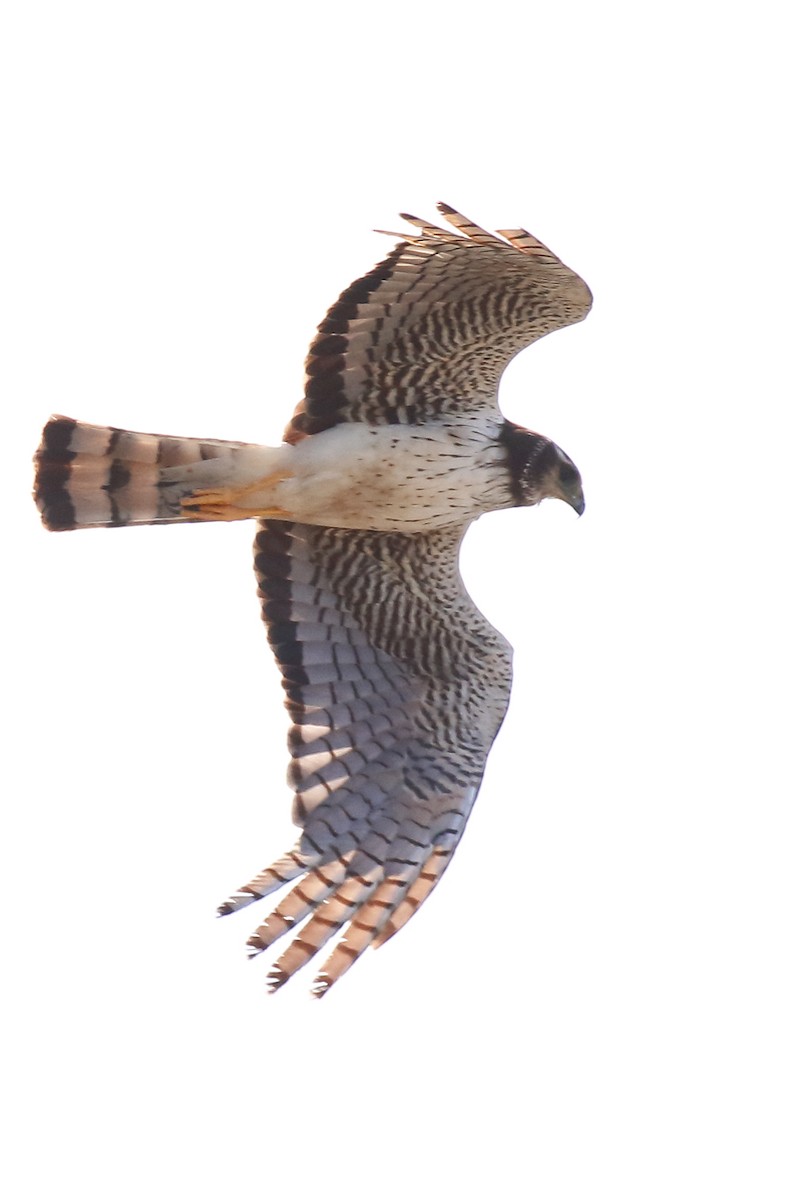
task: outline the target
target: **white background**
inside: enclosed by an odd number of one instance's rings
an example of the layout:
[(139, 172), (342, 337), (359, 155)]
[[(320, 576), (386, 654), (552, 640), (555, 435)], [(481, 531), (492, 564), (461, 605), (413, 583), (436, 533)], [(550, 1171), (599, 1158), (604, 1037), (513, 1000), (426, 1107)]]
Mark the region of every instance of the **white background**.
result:
[[(785, 4), (498, 4), (466, 11), (438, 3), (283, 5), (161, 2), (8, 5), (1, 30), (2, 237), (5, 784), (3, 810), (5, 1193), (16, 1198), (519, 1195), (557, 1200), (798, 1196), (798, 1062), (797, 497), (797, 317), (796, 62)], [(320, 1004), (308, 998), (308, 971), (271, 999), (262, 991), (267, 962), (247, 963), (242, 947), (259, 911), (215, 922), (215, 904), (291, 843), (281, 695), (253, 596), (249, 525), (45, 534), (30, 501), (30, 458), (49, 412), (149, 431), (275, 442), (300, 393), (304, 349), (330, 301), (392, 245), (369, 230), (400, 227), (398, 209), (433, 218), (440, 198), (491, 228), (526, 225), (587, 279), (596, 298), (590, 319), (526, 352), (507, 373), (500, 396), (506, 415), (556, 438), (583, 470), (588, 510), (579, 522), (563, 504), (484, 518), (470, 535), (462, 564), (475, 599), (517, 647), (514, 700), (464, 840), (440, 889), (400, 938), (363, 960)]]

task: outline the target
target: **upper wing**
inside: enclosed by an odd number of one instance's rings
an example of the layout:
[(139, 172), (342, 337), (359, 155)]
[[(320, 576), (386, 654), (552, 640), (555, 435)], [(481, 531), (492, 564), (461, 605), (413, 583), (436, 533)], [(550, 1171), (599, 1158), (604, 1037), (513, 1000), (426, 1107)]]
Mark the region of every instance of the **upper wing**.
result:
[(455, 229), (442, 229), (403, 213), (403, 217), (421, 231), (396, 246), (380, 264), (344, 291), (323, 320), (306, 360), (305, 395), (284, 435), (290, 443), (345, 421), (416, 424), (445, 411), (476, 412), (495, 405), (500, 375), (514, 355), (540, 337), (585, 318), (593, 301), (587, 285), (535, 238), (523, 230), (502, 230), (502, 238), (484, 231), (442, 203), (438, 209)]
[(308, 961), (333, 934), (345, 932), (315, 981), (315, 994), (322, 995), (370, 943), (380, 944), (407, 921), (439, 880), (460, 837), (480, 783), (488, 752), (505, 714), (511, 683), (511, 648), (470, 601), (456, 564), (463, 528), (411, 536), (319, 528), (285, 522), (264, 521), (256, 538), (255, 563), (268, 635), (283, 677), (291, 719), (289, 778), (296, 790), (293, 815), (304, 831), (295, 847), (245, 886), (219, 910), (227, 914), (303, 876), (248, 941), (256, 954), (308, 917), (308, 921), (272, 969), (268, 980), (273, 991)]

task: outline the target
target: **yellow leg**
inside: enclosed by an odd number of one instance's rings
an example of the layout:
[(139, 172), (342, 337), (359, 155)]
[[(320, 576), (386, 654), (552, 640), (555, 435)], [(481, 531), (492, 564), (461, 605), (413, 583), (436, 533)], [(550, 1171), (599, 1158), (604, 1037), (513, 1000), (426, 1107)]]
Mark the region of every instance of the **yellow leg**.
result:
[(261, 493), (285, 479), (290, 478), (290, 474), (273, 474), (262, 478), (251, 484), (239, 487), (199, 488), (181, 500), (181, 506), (191, 519), (214, 521), (231, 521), (252, 518), (290, 519), (291, 515), (288, 511), (279, 507), (248, 503), (248, 497), (255, 493)]

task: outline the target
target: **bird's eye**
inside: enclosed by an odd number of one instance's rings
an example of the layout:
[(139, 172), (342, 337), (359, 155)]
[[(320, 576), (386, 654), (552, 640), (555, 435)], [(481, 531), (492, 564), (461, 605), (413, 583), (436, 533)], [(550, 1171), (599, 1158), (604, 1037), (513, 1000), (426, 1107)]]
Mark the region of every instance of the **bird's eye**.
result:
[(559, 469), (559, 481), (562, 485), (567, 486), (575, 484), (578, 480), (578, 472), (571, 464), (563, 463)]

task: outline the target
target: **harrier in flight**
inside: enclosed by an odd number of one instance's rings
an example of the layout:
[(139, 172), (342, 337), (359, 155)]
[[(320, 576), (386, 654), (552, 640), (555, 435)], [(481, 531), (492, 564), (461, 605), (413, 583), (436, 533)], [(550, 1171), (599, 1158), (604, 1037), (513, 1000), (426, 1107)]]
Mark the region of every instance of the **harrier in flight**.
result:
[(439, 205), (446, 229), (403, 214), (414, 229), (380, 263), (345, 290), (327, 313), (307, 353), (305, 391), (278, 448), (230, 441), (149, 435), (53, 416), (37, 453), (35, 495), (44, 525), (51, 530), (255, 518), (255, 567), (264, 623), (283, 681), (291, 721), (289, 781), (295, 792), (293, 818), (302, 831), (296, 844), (237, 891), (218, 911), (225, 915), (292, 884), (247, 942), (254, 955), (291, 933), (267, 980), (274, 991), (338, 935), (312, 989), (321, 996), (370, 945), (381, 945), (403, 926), (438, 883), (463, 832), (509, 700), (512, 649), (471, 602), (458, 571), (459, 546), (469, 525), (483, 513), (560, 498), (580, 514), (585, 504), (578, 469), (554, 441), (503, 419), (497, 400), (499, 380), (510, 359), (538, 338), (583, 319), (592, 305), (588, 286), (534, 237), (521, 229), (486, 232), (446, 205)]

